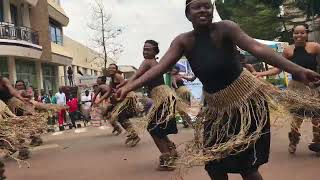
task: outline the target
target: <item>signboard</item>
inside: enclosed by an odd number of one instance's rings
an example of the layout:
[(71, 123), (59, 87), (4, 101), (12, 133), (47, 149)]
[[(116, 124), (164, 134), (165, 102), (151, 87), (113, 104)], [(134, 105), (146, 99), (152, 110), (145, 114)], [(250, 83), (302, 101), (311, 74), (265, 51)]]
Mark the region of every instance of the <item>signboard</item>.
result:
[[(202, 97), (202, 88), (203, 86), (199, 79), (197, 78), (196, 80), (192, 82), (188, 81), (184, 81), (184, 83), (189, 90), (190, 90), (192, 95), (197, 101), (201, 101)], [(176, 65), (180, 67), (180, 73), (186, 75), (193, 75), (193, 73), (191, 69), (190, 65), (187, 59), (185, 58), (181, 58)]]

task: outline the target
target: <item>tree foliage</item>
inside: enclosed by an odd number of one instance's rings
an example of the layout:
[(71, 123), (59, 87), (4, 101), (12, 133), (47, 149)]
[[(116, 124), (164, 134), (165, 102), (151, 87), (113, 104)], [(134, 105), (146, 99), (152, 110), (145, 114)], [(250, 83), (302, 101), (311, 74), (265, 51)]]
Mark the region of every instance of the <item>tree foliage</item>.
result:
[(279, 5), (281, 5), (283, 1), (281, 0), (224, 0), (226, 1), (220, 0), (216, 0), (216, 5), (220, 15), (224, 19), (228, 19), (237, 22), (246, 33), (255, 38), (270, 40), (278, 38), (281, 36), (282, 27), (282, 23), (279, 17), (280, 12)]
[(295, 2), (297, 6), (300, 10), (304, 11), (307, 16), (308, 20), (311, 17), (315, 16), (320, 14), (320, 1), (318, 0), (295, 0)]
[(102, 1), (100, 0), (95, 0), (93, 5), (92, 6), (91, 22), (88, 24), (89, 30), (90, 28), (94, 35), (92, 38), (92, 40), (94, 44), (99, 50), (100, 51), (97, 57), (90, 61), (95, 61), (95, 60), (100, 58), (104, 59), (104, 63), (103, 61), (100, 66), (105, 65), (102, 67), (106, 68), (108, 59), (115, 59), (123, 50), (123, 46), (120, 44), (116, 42), (116, 38), (122, 33), (122, 29), (113, 25), (111, 22), (112, 15), (106, 11), (105, 7)]

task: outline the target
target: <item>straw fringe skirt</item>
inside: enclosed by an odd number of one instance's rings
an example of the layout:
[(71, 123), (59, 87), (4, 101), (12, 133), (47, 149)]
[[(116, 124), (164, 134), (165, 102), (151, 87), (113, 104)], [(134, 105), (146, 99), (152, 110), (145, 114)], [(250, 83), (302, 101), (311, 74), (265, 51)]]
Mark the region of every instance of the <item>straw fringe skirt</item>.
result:
[(134, 117), (139, 111), (143, 111), (138, 108), (138, 102), (136, 94), (134, 92), (130, 92), (124, 100), (118, 103), (117, 104), (113, 109), (111, 113), (111, 122), (113, 122), (118, 121), (120, 116), (122, 117), (126, 117), (126, 119), (128, 119)]
[(145, 120), (148, 124), (147, 125), (147, 129), (151, 135), (156, 136), (160, 138), (163, 138), (169, 134), (177, 134), (178, 130), (177, 131), (177, 126), (175, 118), (176, 108), (184, 109), (188, 106), (180, 100), (172, 89), (166, 85), (161, 85), (152, 89), (151, 93), (151, 97), (153, 104)]
[(24, 112), (22, 113), (25, 114), (31, 114), (35, 113), (35, 111), (34, 106), (30, 103), (31, 104), (27, 104), (15, 97), (12, 97), (7, 103), (8, 106), (10, 110), (16, 114), (20, 111)]
[[(299, 94), (303, 94), (312, 97), (319, 98), (320, 100), (320, 90), (319, 88), (315, 88), (309, 87), (302, 83), (294, 80), (292, 80), (289, 82), (288, 89), (290, 90), (298, 93)], [(305, 107), (301, 107), (297, 106), (299, 107), (291, 108), (290, 111), (294, 116), (297, 116), (303, 118), (305, 117), (310, 118), (320, 118), (320, 110), (315, 110), (311, 108), (311, 111), (309, 108)]]
[(190, 104), (191, 98), (191, 93), (189, 89), (185, 86), (180, 86), (177, 90), (176, 88), (176, 93), (185, 103)]
[[(248, 71), (244, 70), (236, 80), (226, 88), (212, 94), (204, 92), (205, 102), (206, 105), (199, 114), (195, 126), (195, 136), (192, 142), (186, 144), (186, 149), (182, 153), (181, 158), (179, 163), (183, 166), (206, 165), (207, 171), (220, 171), (232, 173), (240, 173), (252, 169), (257, 168), (268, 161), (270, 144), (270, 132), (269, 107), (276, 111), (281, 111), (285, 107), (290, 110), (298, 108), (307, 107), (312, 111), (319, 110), (320, 104), (320, 100), (314, 96), (300, 94), (295, 91), (289, 90), (281, 90), (263, 80), (258, 79), (251, 75)], [(288, 113), (278, 113), (278, 115), (288, 116)]]

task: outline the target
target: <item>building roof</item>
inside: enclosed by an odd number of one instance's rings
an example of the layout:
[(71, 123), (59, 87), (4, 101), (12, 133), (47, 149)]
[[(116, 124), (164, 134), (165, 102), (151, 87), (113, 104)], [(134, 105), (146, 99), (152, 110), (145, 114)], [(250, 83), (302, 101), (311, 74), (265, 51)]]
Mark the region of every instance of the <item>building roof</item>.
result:
[(126, 72), (133, 72), (137, 71), (137, 68), (131, 65), (120, 65), (118, 66), (120, 71), (125, 73)]
[[(77, 41), (72, 39), (69, 37), (64, 35), (64, 46), (67, 51), (72, 55), (73, 59), (73, 60), (72, 64), (78, 66), (86, 68), (98, 70), (100, 71), (101, 70), (101, 66), (99, 64), (94, 62), (104, 62), (104, 60), (99, 52), (96, 51), (92, 49)], [(114, 63), (116, 62), (112, 59), (108, 59), (108, 64)]]

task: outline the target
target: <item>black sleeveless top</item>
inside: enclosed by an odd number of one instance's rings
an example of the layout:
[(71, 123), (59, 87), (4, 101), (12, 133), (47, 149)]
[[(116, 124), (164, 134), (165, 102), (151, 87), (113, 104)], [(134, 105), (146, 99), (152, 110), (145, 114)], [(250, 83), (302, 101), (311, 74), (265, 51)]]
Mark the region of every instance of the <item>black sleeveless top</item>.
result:
[(146, 83), (145, 86), (147, 89), (147, 90), (149, 94), (152, 90), (152, 89), (158, 86), (166, 84), (164, 82), (164, 80), (163, 75), (162, 75), (158, 76), (158, 77), (154, 79), (149, 82)]
[[(316, 54), (311, 54), (306, 51), (305, 47), (295, 47), (294, 50), (293, 56), (289, 59), (296, 64), (308, 69), (312, 70), (316, 72), (317, 70), (317, 63)], [(292, 76), (293, 81), (294, 80), (297, 80), (295, 76)]]
[(225, 88), (231, 84), (235, 80), (239, 77), (243, 69), (239, 61), (236, 57), (236, 53), (234, 49), (233, 43), (231, 40), (224, 38), (222, 41), (222, 47), (217, 47), (212, 41), (210, 34), (210, 30), (203, 32), (199, 33), (195, 33), (195, 38), (194, 47), (188, 55), (188, 59), (192, 69), (194, 73), (199, 79), (202, 82), (204, 90), (209, 93), (214, 93)]
[(2, 85), (3, 89), (0, 90), (0, 98), (3, 102), (7, 103), (12, 97), (13, 99), (13, 97), (9, 91), (7, 87), (3, 86)]

